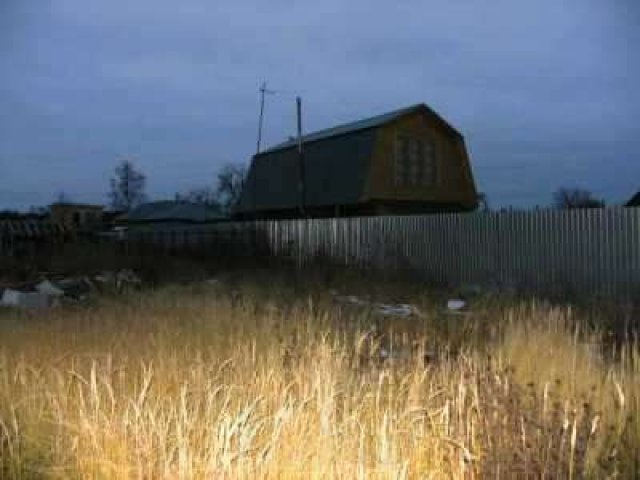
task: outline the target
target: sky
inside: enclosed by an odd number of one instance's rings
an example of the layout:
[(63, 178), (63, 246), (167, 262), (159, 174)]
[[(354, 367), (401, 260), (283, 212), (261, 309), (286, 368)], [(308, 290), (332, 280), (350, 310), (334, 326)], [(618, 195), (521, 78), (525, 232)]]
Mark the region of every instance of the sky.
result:
[(425, 102), (465, 135), (478, 190), (487, 194), (492, 207), (549, 205), (554, 191), (561, 186), (587, 188), (613, 205), (624, 201), (640, 188), (640, 4), (637, 0), (405, 0), (401, 1), (327, 0), (313, 2), (286, 0), (0, 0), (0, 208), (24, 208), (51, 203), (60, 192), (79, 202), (106, 203), (110, 177), (118, 161), (129, 158), (147, 175), (147, 193), (152, 199), (171, 198), (175, 192), (213, 184), (217, 170), (227, 162), (248, 163), (255, 152), (260, 84), (264, 79), (276, 93), (266, 98), (263, 146), (277, 143), (296, 133), (295, 95), (303, 98), (303, 128), (307, 132)]

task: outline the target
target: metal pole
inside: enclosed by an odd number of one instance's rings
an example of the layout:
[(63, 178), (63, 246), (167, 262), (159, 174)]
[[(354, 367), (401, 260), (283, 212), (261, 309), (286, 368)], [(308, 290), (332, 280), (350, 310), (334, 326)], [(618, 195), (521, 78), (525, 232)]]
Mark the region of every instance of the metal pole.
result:
[(264, 114), (265, 98), (265, 94), (275, 94), (276, 92), (272, 90), (267, 89), (267, 83), (263, 82), (259, 90), (260, 92), (260, 108), (258, 129), (258, 133), (256, 155), (260, 152), (262, 132)]
[(257, 179), (257, 156), (260, 150), (264, 110), (264, 104), (266, 88), (266, 82), (263, 82), (260, 89), (260, 108), (257, 143), (256, 154), (253, 160), (253, 179), (252, 183), (253, 199), (253, 215), (254, 219), (257, 218), (257, 188), (258, 184)]
[(299, 190), (299, 208), (301, 216), (304, 216), (305, 212), (305, 178), (304, 163), (302, 139), (302, 101), (300, 96), (296, 97), (297, 113), (297, 129), (298, 149), (299, 171), (299, 182), (298, 186)]
[(261, 140), (264, 110), (264, 103), (266, 88), (266, 82), (263, 82), (260, 89), (260, 105), (259, 122), (258, 129), (257, 146), (256, 153), (257, 155), (260, 151)]

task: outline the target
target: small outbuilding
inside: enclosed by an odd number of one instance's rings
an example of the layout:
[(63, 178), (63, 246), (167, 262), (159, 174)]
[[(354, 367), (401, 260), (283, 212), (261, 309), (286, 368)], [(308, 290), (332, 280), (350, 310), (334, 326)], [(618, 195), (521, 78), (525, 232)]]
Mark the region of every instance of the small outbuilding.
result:
[(117, 223), (121, 224), (134, 225), (150, 225), (159, 224), (168, 225), (191, 224), (214, 222), (225, 219), (225, 217), (219, 213), (218, 209), (205, 204), (180, 201), (155, 201), (142, 204), (119, 217)]
[(302, 136), (302, 156), (299, 151), (297, 139), (293, 139), (273, 147), (254, 156), (242, 194), (234, 213), (235, 218), (293, 218), (302, 216), (323, 217), (465, 211), (477, 208), (478, 196), (463, 135), (424, 103)]
[(64, 225), (65, 228), (75, 230), (95, 229), (101, 226), (104, 207), (100, 205), (74, 203), (68, 202), (57, 202), (50, 205), (49, 210), (52, 223)]

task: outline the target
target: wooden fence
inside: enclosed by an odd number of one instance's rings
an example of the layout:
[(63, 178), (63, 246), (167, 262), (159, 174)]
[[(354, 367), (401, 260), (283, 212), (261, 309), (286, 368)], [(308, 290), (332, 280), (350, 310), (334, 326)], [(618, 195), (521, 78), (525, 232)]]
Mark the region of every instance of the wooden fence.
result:
[(69, 231), (64, 225), (41, 219), (0, 219), (0, 256), (11, 256), (17, 253), (24, 253), (25, 250), (29, 251), (36, 250), (43, 244), (63, 240), (69, 236)]

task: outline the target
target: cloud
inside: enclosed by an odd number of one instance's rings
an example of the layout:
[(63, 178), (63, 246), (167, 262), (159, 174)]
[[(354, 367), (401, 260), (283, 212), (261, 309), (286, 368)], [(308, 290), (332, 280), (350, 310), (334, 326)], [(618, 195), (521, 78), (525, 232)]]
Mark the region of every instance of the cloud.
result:
[[(109, 173), (119, 155), (134, 154), (148, 174), (153, 196), (171, 195), (178, 186), (199, 183), (225, 161), (249, 158), (255, 146), (258, 84), (265, 78), (278, 94), (267, 99), (265, 143), (276, 143), (295, 131), (294, 95), (303, 95), (306, 131), (425, 101), (453, 122), (467, 137), (479, 183), (497, 204), (529, 204), (547, 201), (549, 186), (573, 181), (575, 176), (613, 199), (629, 188), (629, 178), (613, 179), (602, 174), (602, 163), (612, 161), (630, 177), (640, 177), (631, 154), (639, 147), (637, 121), (640, 105), (636, 92), (640, 68), (633, 60), (640, 44), (638, 7), (634, 1), (585, 0), (522, 2), (506, 0), (467, 2), (397, 2), (328, 0), (324, 2), (189, 0), (181, 2), (141, 0), (60, 0), (45, 2), (37, 9), (15, 0), (6, 0), (0, 8), (0, 17), (13, 28), (0, 32), (0, 101), (5, 107), (0, 113), (0, 203), (2, 190), (51, 190), (57, 182), (69, 190), (93, 190), (101, 201)], [(53, 167), (33, 172), (33, 162)], [(525, 171), (528, 185), (516, 187)], [(179, 158), (185, 168), (175, 169)]]

